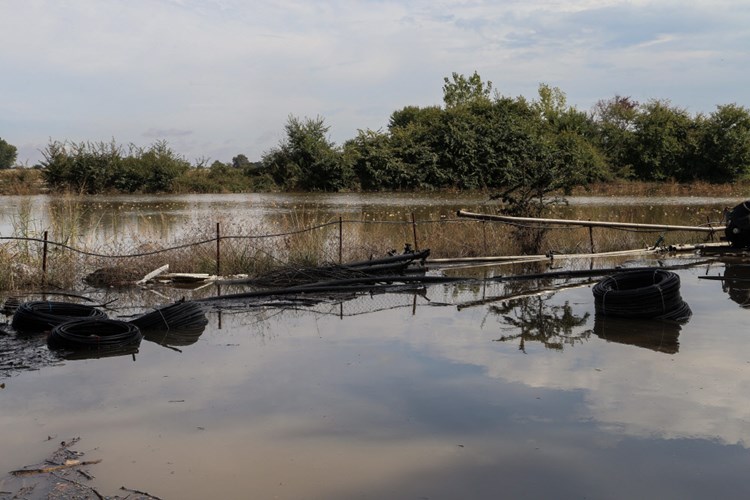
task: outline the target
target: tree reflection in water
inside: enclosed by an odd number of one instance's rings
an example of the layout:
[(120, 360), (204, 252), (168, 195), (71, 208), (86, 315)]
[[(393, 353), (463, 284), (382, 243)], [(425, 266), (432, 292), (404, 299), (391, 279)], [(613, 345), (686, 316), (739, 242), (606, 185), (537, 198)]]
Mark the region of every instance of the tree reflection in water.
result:
[(532, 296), (507, 301), (501, 304), (490, 306), (489, 311), (499, 316), (505, 325), (504, 330), (511, 330), (515, 333), (502, 336), (494, 341), (500, 342), (519, 340), (519, 349), (526, 354), (526, 342), (540, 342), (546, 349), (562, 350), (565, 344), (574, 345), (588, 339), (592, 333), (592, 329), (580, 331), (580, 327), (586, 324), (590, 316), (588, 312), (582, 315), (574, 314), (570, 305), (567, 301), (563, 305), (550, 303), (553, 296)]

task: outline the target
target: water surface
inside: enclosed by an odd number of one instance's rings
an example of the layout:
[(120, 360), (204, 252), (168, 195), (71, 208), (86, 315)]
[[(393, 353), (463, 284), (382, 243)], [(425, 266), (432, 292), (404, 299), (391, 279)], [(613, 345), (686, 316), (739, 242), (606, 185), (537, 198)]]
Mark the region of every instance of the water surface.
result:
[[(660, 257), (654, 260), (584, 261), (576, 267), (692, 264), (679, 272), (682, 295), (694, 313), (682, 326), (647, 320), (634, 326), (596, 317), (591, 288), (595, 281), (582, 278), (509, 283), (477, 282), (355, 297), (326, 296), (316, 305), (257, 307), (242, 301), (206, 309), (209, 323), (200, 337), (142, 342), (138, 354), (97, 359), (62, 360), (33, 371), (4, 372), (0, 378), (0, 427), (3, 431), (0, 472), (40, 462), (63, 440), (82, 437), (76, 448), (103, 462), (91, 467), (97, 491), (113, 496), (122, 485), (164, 498), (280, 498), (285, 499), (418, 498), (746, 498), (750, 493), (746, 472), (750, 463), (750, 344), (746, 341), (750, 299), (750, 274), (741, 259), (709, 260), (702, 256)], [(276, 211), (287, 213), (309, 207), (307, 197), (231, 196), (100, 199), (99, 221), (115, 210), (123, 212), (98, 226), (163, 216), (173, 227), (229, 210), (239, 217), (268, 217)], [(431, 217), (460, 208), (482, 208), (483, 199), (457, 197), (447, 202), (425, 197), (387, 204), (379, 196), (312, 197), (331, 214), (407, 217), (416, 209)], [(732, 200), (705, 200), (695, 204), (645, 203), (632, 208), (645, 219), (704, 218)], [(623, 218), (630, 208), (587, 198), (565, 209), (574, 214), (585, 206)], [(125, 314), (138, 305), (138, 294), (125, 296), (110, 314)], [(49, 212), (46, 202), (34, 197), (28, 203), (39, 203), (40, 222)], [(705, 275), (735, 277), (734, 281), (703, 280)], [(509, 273), (500, 268), (480, 271), (478, 276)], [(160, 299), (149, 291), (149, 304)]]

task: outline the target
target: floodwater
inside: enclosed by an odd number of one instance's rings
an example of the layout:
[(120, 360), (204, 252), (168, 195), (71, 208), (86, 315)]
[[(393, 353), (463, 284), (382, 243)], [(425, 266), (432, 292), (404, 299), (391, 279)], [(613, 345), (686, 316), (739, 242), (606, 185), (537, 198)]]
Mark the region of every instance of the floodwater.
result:
[[(142, 342), (138, 354), (98, 359), (70, 360), (0, 376), (1, 472), (39, 462), (56, 448), (59, 441), (80, 437), (77, 449), (102, 462), (88, 468), (96, 478), (90, 483), (102, 494), (115, 495), (121, 485), (167, 499), (238, 498), (322, 499), (683, 498), (749, 498), (750, 449), (750, 344), (747, 340), (750, 311), (750, 269), (740, 261), (691, 256), (617, 262), (625, 266), (690, 264), (679, 273), (682, 296), (694, 313), (684, 325), (649, 321), (632, 324), (597, 317), (589, 278), (548, 279), (517, 283), (475, 282), (353, 297), (326, 297), (320, 303), (256, 307), (240, 302), (207, 308), (208, 324), (202, 335), (187, 342)], [(725, 275), (734, 281), (702, 279)]]
[[(209, 195), (109, 196), (66, 197), (34, 196), (0, 196), (0, 236), (12, 236), (14, 232), (30, 236), (36, 234), (41, 237), (45, 230), (55, 229), (66, 237), (72, 234), (83, 237), (92, 234), (105, 241), (120, 238), (125, 234), (151, 234), (164, 238), (178, 238), (187, 223), (193, 227), (202, 224), (210, 233), (217, 222), (244, 226), (269, 227), (282, 217), (300, 219), (313, 213), (317, 220), (332, 220), (338, 218), (358, 220), (411, 221), (413, 217), (419, 220), (439, 220), (443, 217), (454, 217), (458, 209), (494, 213), (499, 204), (480, 194), (446, 193), (419, 193), (278, 194), (255, 193), (249, 194)], [(569, 197), (569, 205), (558, 207), (557, 214), (562, 217), (634, 222), (673, 223), (691, 225), (720, 221), (722, 209), (742, 201), (730, 198), (686, 197), (645, 198), (635, 197), (588, 197)]]

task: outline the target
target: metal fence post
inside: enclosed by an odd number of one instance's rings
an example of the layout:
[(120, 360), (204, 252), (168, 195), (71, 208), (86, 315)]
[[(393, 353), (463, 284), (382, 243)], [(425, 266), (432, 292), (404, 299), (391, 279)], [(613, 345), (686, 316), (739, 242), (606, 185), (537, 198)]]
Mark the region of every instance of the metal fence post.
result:
[(414, 244), (414, 250), (418, 252), (419, 248), (417, 236), (417, 229), (415, 217), (415, 215), (412, 211), (411, 215), (412, 221), (413, 234)]
[(339, 216), (339, 262), (340, 266), (342, 264), (343, 250), (343, 223), (342, 218), (343, 217)]
[(216, 273), (217, 277), (221, 276), (221, 257), (220, 240), (221, 236), (220, 229), (220, 224), (218, 221), (216, 224)]
[(48, 245), (48, 231), (44, 230), (43, 243), (42, 276), (43, 284), (46, 285), (47, 279), (47, 267)]

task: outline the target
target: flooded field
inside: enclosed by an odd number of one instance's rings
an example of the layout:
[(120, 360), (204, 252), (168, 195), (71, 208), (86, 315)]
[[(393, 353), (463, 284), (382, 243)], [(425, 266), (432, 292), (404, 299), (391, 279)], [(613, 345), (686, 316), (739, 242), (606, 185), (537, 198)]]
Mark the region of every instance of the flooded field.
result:
[[(392, 498), (747, 498), (750, 490), (745, 474), (750, 462), (750, 345), (747, 341), (750, 300), (750, 268), (741, 260), (690, 255), (574, 263), (575, 268), (680, 265), (681, 294), (693, 313), (685, 324), (646, 320), (634, 323), (598, 317), (591, 288), (600, 277), (570, 277), (516, 282), (478, 281), (404, 288), (392, 293), (321, 296), (318, 301), (255, 304), (243, 301), (203, 304), (209, 321), (203, 333), (190, 339), (144, 339), (137, 354), (97, 359), (47, 359), (42, 342), (35, 352), (44, 358), (36, 369), (4, 370), (0, 377), (1, 474), (43, 460), (64, 440), (81, 437), (76, 448), (100, 463), (87, 468), (96, 478), (88, 482), (102, 495), (116, 495), (121, 485), (166, 499), (189, 498), (373, 499)], [(696, 203), (640, 204), (642, 212), (666, 214), (643, 219), (684, 219), (695, 213), (712, 213), (736, 199)], [(459, 199), (447, 204), (402, 206), (384, 204), (381, 213), (419, 209), (438, 215), (458, 208), (481, 209), (481, 200)], [(152, 216), (192, 218), (204, 207), (208, 216), (233, 205), (229, 196), (220, 209), (199, 198), (166, 215), (156, 208)], [(110, 317), (141, 305), (138, 294), (128, 293), (111, 306)], [(350, 205), (353, 213), (371, 213), (378, 201), (366, 206), (332, 197), (333, 214)], [(619, 213), (611, 204), (586, 201), (565, 208), (575, 214), (589, 204), (599, 212)], [(214, 289), (178, 292), (193, 298), (214, 294)], [(490, 268), (480, 272), (492, 275), (508, 274), (508, 268)], [(1, 481), (0, 498), (13, 496)], [(728, 276), (734, 281), (702, 278)], [(550, 271), (548, 264), (533, 271)]]

